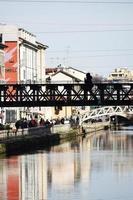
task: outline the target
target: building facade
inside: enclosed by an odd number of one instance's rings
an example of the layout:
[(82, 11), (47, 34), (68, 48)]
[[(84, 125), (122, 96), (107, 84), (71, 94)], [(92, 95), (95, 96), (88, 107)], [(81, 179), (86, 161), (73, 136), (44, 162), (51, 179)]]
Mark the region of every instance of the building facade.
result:
[(119, 68), (114, 69), (114, 71), (108, 76), (108, 80), (110, 81), (114, 81), (119, 82), (120, 81), (124, 81), (128, 82), (129, 81), (133, 81), (133, 71), (128, 70), (128, 68), (124, 67)]
[[(7, 46), (2, 43), (2, 35), (0, 35), (0, 83), (4, 83), (5, 81), (5, 72), (4, 57), (4, 50)], [(0, 123), (3, 123), (4, 117), (4, 112), (3, 108), (0, 108)]]
[[(53, 68), (46, 68), (46, 81), (49, 83), (82, 83), (84, 80), (86, 76), (87, 75), (83, 72), (78, 70), (71, 67), (65, 67), (59, 66), (61, 67)], [(48, 107), (47, 108), (47, 114), (48, 113), (50, 118), (53, 119), (70, 118), (78, 110), (86, 109), (86, 107), (85, 106), (81, 107), (74, 106), (70, 107), (60, 107), (56, 106), (52, 108)], [(46, 115), (47, 119), (48, 117), (46, 113)], [(59, 90), (61, 89), (59, 88), (58, 88)], [(61, 90), (62, 92), (62, 87)]]
[[(76, 77), (76, 81), (78, 78), (80, 82), (84, 82), (85, 76), (86, 78), (86, 73), (84, 72), (71, 67), (67, 67), (60, 65), (58, 67), (52, 68), (46, 68), (46, 75), (49, 76), (55, 75), (57, 72), (61, 71), (67, 74), (69, 74), (69, 77), (71, 74), (71, 78), (74, 77), (74, 79), (72, 79), (68, 80), (68, 79), (69, 78), (65, 79), (72, 83), (75, 79)], [(65, 81), (64, 80), (61, 76), (61, 80)], [(58, 81), (60, 80), (59, 78)]]
[(2, 35), (0, 35), (0, 83), (4, 83), (5, 79), (5, 72), (4, 59), (4, 50), (6, 47), (7, 46), (2, 43)]
[[(0, 24), (0, 33), (2, 42), (8, 47), (5, 50), (5, 57), (4, 61), (5, 69), (5, 82), (8, 83), (40, 83), (45, 82), (45, 52), (48, 47), (47, 45), (42, 44), (38, 42), (36, 36), (29, 32), (21, 28), (12, 25)], [(25, 117), (28, 115), (34, 114), (34, 109), (36, 114), (39, 111), (44, 108), (20, 108), (18, 109), (10, 108), (5, 110), (5, 120), (7, 123), (11, 122), (15, 122), (15, 120), (21, 117)]]

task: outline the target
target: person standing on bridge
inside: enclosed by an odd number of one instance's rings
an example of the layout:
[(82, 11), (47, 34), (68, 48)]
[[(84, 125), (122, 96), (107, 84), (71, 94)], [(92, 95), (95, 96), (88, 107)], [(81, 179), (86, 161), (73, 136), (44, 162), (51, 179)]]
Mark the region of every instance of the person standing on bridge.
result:
[(89, 89), (92, 89), (93, 86), (92, 77), (90, 73), (88, 73), (87, 72), (86, 77), (84, 80), (85, 83)]

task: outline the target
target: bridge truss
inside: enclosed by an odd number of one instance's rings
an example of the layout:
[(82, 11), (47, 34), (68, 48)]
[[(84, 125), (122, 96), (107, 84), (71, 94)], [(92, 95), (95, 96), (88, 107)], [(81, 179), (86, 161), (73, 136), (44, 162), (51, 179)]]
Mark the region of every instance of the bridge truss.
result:
[(94, 84), (93, 88), (90, 88), (88, 84), (82, 83), (77, 84), (73, 83), (75, 84), (5, 84), (7, 85), (1, 84), (0, 87), (0, 106), (3, 107), (30, 107), (57, 106), (93, 106), (102, 106), (125, 105), (133, 105), (133, 83), (122, 83), (124, 84), (119, 83), (115, 84), (111, 83), (100, 83)]
[(101, 107), (94, 109), (93, 109), (89, 111), (82, 112), (79, 116), (80, 121), (80, 125), (84, 122), (91, 119), (95, 119), (103, 116), (113, 116), (117, 115), (121, 116), (126, 117), (130, 114), (131, 115), (133, 115), (133, 106), (104, 106), (106, 107)]

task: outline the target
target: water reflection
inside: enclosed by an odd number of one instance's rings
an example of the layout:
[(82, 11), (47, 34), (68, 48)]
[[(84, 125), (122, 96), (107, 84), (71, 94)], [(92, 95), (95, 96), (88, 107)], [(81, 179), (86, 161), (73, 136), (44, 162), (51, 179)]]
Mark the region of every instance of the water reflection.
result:
[(0, 199), (4, 200), (5, 199), (19, 199), (19, 175), (20, 177), (19, 168), (19, 158), (17, 157), (13, 157), (10, 159), (4, 159), (0, 160)]
[(133, 193), (132, 187), (133, 181), (133, 132), (126, 130), (113, 132), (100, 132), (92, 136), (87, 135), (85, 138), (79, 138), (75, 141), (65, 143), (51, 148), (50, 151), (36, 152), (38, 153), (19, 156), (15, 156), (8, 158), (0, 158), (0, 200), (66, 200), (70, 199), (75, 200), (81, 199), (86, 200), (86, 199), (97, 200), (111, 200), (113, 199), (128, 200), (132, 199)]

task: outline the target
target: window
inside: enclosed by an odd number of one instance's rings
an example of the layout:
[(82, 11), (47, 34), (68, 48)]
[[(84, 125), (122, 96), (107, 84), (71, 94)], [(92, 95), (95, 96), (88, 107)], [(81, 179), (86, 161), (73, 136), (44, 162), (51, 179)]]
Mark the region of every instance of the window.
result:
[(3, 67), (4, 63), (4, 56), (3, 52), (0, 52), (0, 65), (2, 65)]
[(26, 72), (27, 71), (23, 70), (23, 79), (26, 79)]
[(16, 121), (16, 111), (14, 110), (6, 110), (6, 123), (15, 123)]

